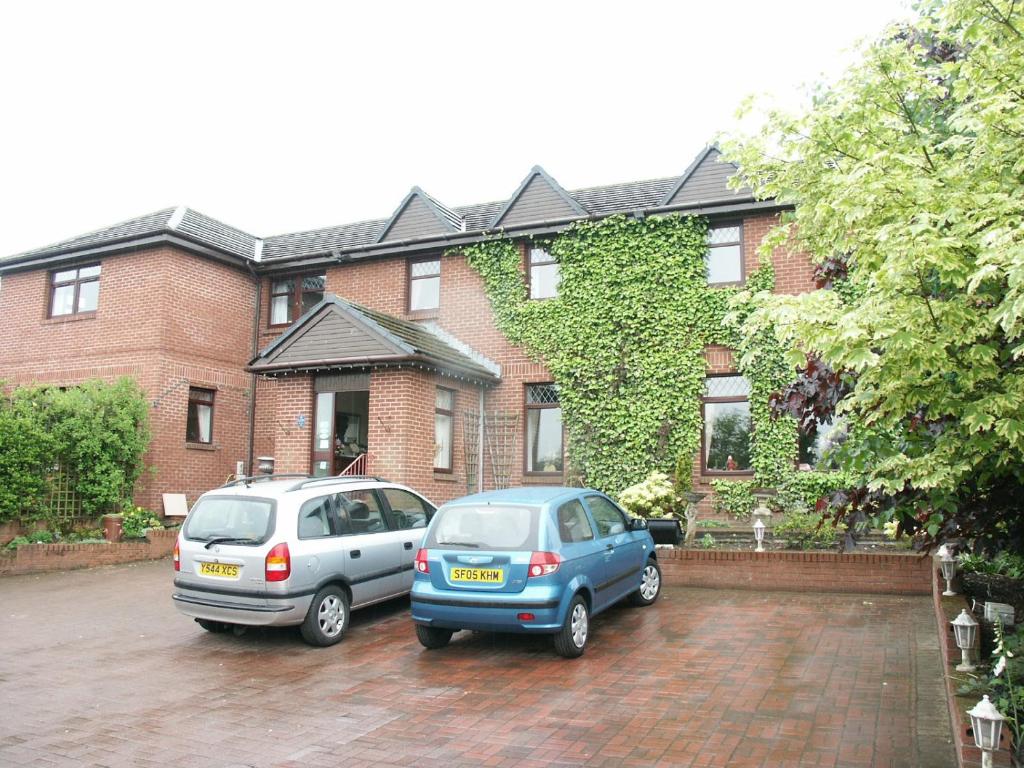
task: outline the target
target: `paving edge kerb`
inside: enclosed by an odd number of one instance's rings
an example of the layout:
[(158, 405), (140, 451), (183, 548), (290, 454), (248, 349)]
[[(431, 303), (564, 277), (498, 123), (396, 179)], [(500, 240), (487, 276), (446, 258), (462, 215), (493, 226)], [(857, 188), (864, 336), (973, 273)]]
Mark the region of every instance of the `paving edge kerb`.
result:
[(657, 555), (667, 582), (681, 586), (816, 592), (832, 592), (907, 595), (931, 595), (932, 558), (910, 553), (871, 553), (793, 552), (772, 551), (760, 553), (748, 550), (695, 550), (658, 548)]
[(99, 566), (158, 559), (169, 556), (172, 552), (178, 534), (178, 530), (149, 530), (144, 539), (136, 539), (113, 543), (67, 543), (23, 545), (12, 551), (0, 552), (0, 575), (18, 575), (44, 572), (70, 570)]

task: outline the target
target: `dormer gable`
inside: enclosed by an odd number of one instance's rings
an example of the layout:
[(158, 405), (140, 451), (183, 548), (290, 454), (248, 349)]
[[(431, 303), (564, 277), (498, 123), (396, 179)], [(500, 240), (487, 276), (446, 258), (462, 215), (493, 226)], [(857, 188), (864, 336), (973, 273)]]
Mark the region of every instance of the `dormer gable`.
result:
[(586, 216), (588, 212), (548, 174), (539, 166), (534, 166), (515, 192), (491, 222), (490, 229), (546, 220)]
[(464, 231), (465, 225), (463, 218), (433, 198), (416, 185), (405, 197), (385, 224), (375, 242), (395, 240), (403, 240), (435, 235)]
[(660, 205), (682, 205), (752, 199), (752, 191), (745, 187), (739, 190), (730, 189), (727, 180), (739, 170), (734, 164), (721, 160), (721, 152), (714, 144), (704, 149), (694, 160), (661, 201)]

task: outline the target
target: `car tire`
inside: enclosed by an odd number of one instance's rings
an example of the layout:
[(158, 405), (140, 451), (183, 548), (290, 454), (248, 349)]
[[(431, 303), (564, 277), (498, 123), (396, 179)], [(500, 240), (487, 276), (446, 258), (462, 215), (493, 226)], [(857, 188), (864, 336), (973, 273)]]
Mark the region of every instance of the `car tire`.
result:
[(448, 645), (453, 634), (453, 630), (417, 624), (416, 629), (417, 638), (422, 646), (427, 649), (439, 649)]
[(657, 600), (661, 590), (662, 579), (660, 567), (654, 558), (648, 558), (641, 576), (641, 587), (630, 596), (631, 604), (639, 606), (647, 606), (652, 604)]
[(589, 611), (585, 599), (577, 594), (570, 603), (563, 626), (554, 636), (554, 645), (556, 653), (565, 658), (576, 658), (583, 655), (589, 636)]
[(232, 625), (222, 622), (196, 618), (196, 623), (205, 630), (212, 633), (223, 633), (231, 630)]
[(312, 601), (300, 629), (303, 639), (311, 645), (322, 647), (334, 645), (342, 639), (349, 626), (350, 610), (348, 597), (342, 588), (329, 584), (317, 592)]

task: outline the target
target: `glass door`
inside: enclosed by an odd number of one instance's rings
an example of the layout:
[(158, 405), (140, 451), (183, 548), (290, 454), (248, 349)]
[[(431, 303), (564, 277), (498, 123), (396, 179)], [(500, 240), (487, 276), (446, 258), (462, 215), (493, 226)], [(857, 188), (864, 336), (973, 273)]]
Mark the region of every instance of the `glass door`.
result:
[(335, 396), (333, 392), (325, 392), (316, 394), (314, 425), (313, 423), (312, 475), (318, 477), (334, 475), (334, 462), (335, 442), (334, 427), (335, 423), (334, 408), (334, 402)]

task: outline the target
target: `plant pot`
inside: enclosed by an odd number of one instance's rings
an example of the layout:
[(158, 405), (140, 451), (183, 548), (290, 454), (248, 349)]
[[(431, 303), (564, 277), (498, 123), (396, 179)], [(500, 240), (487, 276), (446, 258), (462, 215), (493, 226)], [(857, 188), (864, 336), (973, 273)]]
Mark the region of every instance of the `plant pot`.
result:
[(123, 517), (120, 515), (106, 515), (102, 517), (103, 524), (104, 538), (109, 542), (114, 543), (122, 541), (122, 531)]
[(683, 533), (680, 520), (673, 518), (655, 518), (647, 520), (647, 527), (653, 539), (655, 544), (664, 544), (676, 546), (680, 545), (683, 540)]

